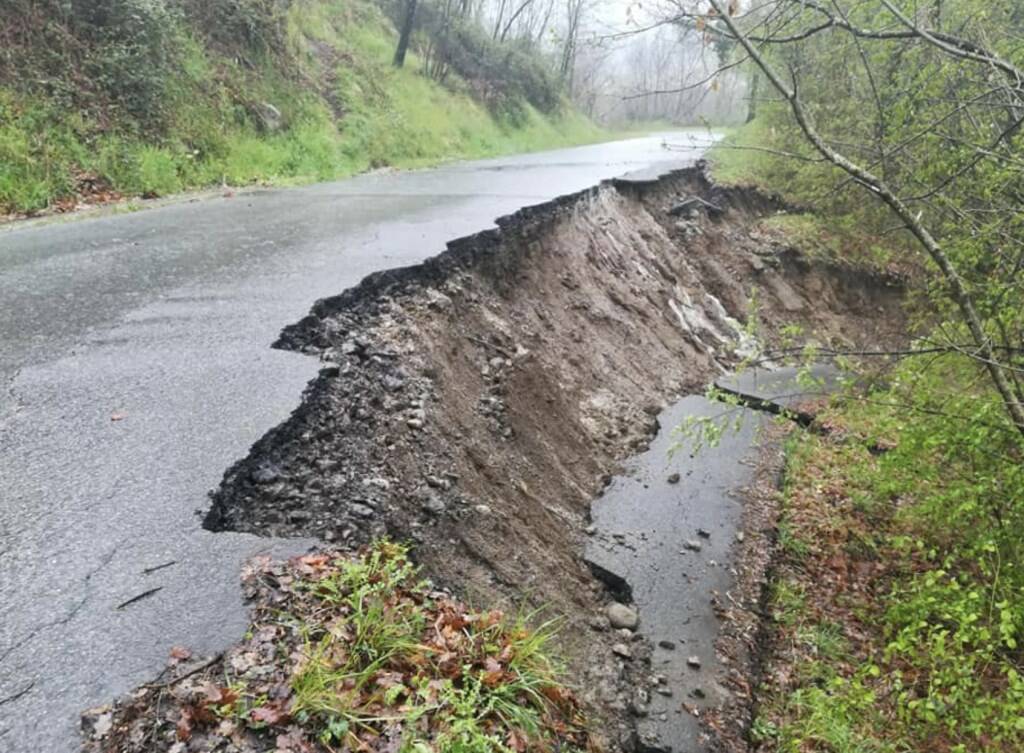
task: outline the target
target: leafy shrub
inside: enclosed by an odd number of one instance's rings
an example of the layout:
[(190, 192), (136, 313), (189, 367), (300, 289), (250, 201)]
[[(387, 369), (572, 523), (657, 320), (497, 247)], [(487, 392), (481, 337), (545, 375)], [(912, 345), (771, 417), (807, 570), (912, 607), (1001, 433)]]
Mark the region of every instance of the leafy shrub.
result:
[(5, 26), (0, 32), (0, 83), (24, 92), (43, 96), (60, 107), (86, 112), (100, 126), (114, 124), (142, 129), (157, 127), (165, 121), (167, 84), (179, 67), (182, 38), (179, 10), (161, 0), (0, 0)]
[(138, 168), (139, 193), (143, 195), (157, 196), (175, 193), (182, 189), (182, 184), (179, 178), (177, 161), (172, 153), (168, 150), (147, 145), (140, 150), (137, 157)]
[[(976, 365), (959, 355), (907, 361), (891, 373), (888, 387), (843, 405), (826, 420), (848, 440), (805, 436), (789, 460), (783, 525), (789, 536), (808, 543), (805, 552), (783, 551), (774, 592), (774, 664), (767, 675), (781, 680), (762, 690), (762, 713), (756, 728), (768, 751), (826, 750), (845, 751), (1020, 751), (1024, 745), (1024, 538), (1024, 439), (1001, 423), (999, 399), (977, 386)], [(789, 597), (800, 590), (804, 599)]]
[(173, 0), (183, 11), (193, 28), (222, 49), (231, 52), (253, 51), (258, 52), (284, 52), (284, 34), (286, 14), (291, 0)]
[(494, 40), (474, 19), (443, 18), (433, 6), (424, 5), (421, 11), (421, 32), (428, 37), (433, 56), (440, 64), (434, 74), (443, 80), (444, 76), (437, 72), (450, 67), (468, 86), (474, 98), (487, 104), (493, 112), (503, 116), (517, 127), (526, 121), (525, 102), (544, 113), (553, 113), (561, 106), (563, 96), (561, 83), (546, 60), (543, 52), (525, 40), (503, 42)]

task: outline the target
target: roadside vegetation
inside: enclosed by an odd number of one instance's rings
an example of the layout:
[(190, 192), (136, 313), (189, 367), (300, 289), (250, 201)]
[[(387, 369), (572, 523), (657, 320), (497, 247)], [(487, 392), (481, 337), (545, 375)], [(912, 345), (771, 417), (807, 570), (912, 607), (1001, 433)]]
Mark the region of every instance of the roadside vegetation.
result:
[(1024, 443), (999, 420), (1000, 402), (972, 379), (972, 364), (961, 356), (946, 356), (927, 363), (907, 360), (887, 376), (890, 386), (840, 400), (819, 419), (829, 433), (800, 435), (791, 445), (779, 541), (781, 552), (769, 602), (771, 654), (752, 735), (762, 750), (894, 753), (905, 751), (1018, 751), (1024, 748), (1024, 511)]
[(254, 0), (106, 0), (90, 2), (3, 0), (0, 33), (0, 214), (70, 209), (82, 201), (102, 201), (121, 196), (160, 196), (200, 187), (327, 179), (385, 166), (414, 166), (460, 157), (477, 157), (596, 141), (605, 134), (567, 103), (561, 83), (533, 59), (505, 44), (467, 37), (461, 48), (477, 65), (448, 66), (443, 77), (425, 75), (438, 57), (429, 26), (415, 36), (405, 66), (392, 66), (397, 36), (389, 5), (365, 0), (297, 0), (286, 4)]
[[(760, 224), (767, 231), (784, 233), (803, 252), (815, 258), (900, 270), (919, 267), (910, 238), (879, 222), (875, 209), (852, 197), (847, 204), (833, 205), (821, 201), (829, 192), (822, 191), (817, 177), (808, 181), (802, 176), (799, 163), (780, 155), (777, 132), (772, 114), (766, 114), (740, 127), (730, 129), (709, 155), (716, 181), (731, 186), (755, 186), (766, 192), (779, 194), (795, 210), (765, 218)], [(784, 112), (773, 117), (784, 118)]]
[(114, 708), (92, 713), (86, 750), (106, 751), (265, 750), (304, 753), (315, 751), (390, 751), (396, 753), (520, 753), (524, 751), (587, 751), (588, 738), (578, 704), (550, 653), (553, 623), (538, 623), (535, 615), (506, 616), (500, 611), (477, 612), (423, 581), (404, 546), (380, 540), (357, 556), (324, 553), (308, 555), (286, 563), (258, 562), (249, 568), (244, 581), (256, 605), (247, 639), (217, 662), (194, 662), (186, 648), (174, 649), (168, 680), (144, 688)]
[(759, 184), (809, 211), (772, 220), (799, 243), (839, 260), (866, 260), (913, 270), (907, 350), (876, 354), (860, 364), (873, 379), (841, 399), (820, 419), (828, 433), (802, 436), (793, 442), (779, 538), (781, 561), (772, 586), (769, 656), (759, 715), (750, 733), (762, 750), (891, 753), (906, 751), (1016, 751), (1024, 749), (1024, 549), (1024, 298), (1021, 294), (1024, 246), (1021, 224), (1024, 55), (1018, 41), (1024, 19), (1016, 6), (960, 0), (925, 13), (907, 3), (882, 1), (865, 3), (778, 3), (770, 11), (740, 14), (719, 7), (703, 20), (749, 67), (758, 113), (714, 154), (717, 174), (729, 182)]

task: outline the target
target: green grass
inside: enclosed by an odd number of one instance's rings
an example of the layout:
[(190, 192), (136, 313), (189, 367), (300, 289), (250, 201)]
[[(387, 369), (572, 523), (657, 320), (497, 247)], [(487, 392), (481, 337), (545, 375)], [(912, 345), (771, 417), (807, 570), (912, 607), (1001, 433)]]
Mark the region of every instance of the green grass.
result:
[[(567, 104), (558, 112), (544, 115), (526, 104), (524, 117), (513, 123), (495, 115), (470, 96), (465, 86), (456, 80), (443, 87), (420, 74), (420, 61), (412, 54), (402, 71), (390, 66), (396, 32), (375, 6), (363, 1), (307, 0), (291, 5), (286, 32), (291, 52), (286, 65), (279, 57), (256, 58), (254, 67), (244, 67), (209, 50), (183, 30), (181, 64), (166, 85), (168, 124), (160, 134), (146, 134), (128, 122), (99, 125), (53, 102), (0, 85), (0, 213), (35, 213), (75, 194), (82, 172), (96, 177), (109, 188), (127, 196), (165, 196), (189, 189), (220, 185), (289, 184), (338, 178), (381, 166), (416, 167), (459, 158), (475, 158), (594, 142), (610, 137)], [(248, 102), (270, 102), (282, 112), (285, 128), (274, 134), (260, 133), (241, 98)]]
[(770, 135), (763, 124), (756, 120), (742, 126), (716, 130), (724, 131), (725, 135), (709, 152), (708, 158), (712, 165), (716, 180), (726, 185), (759, 185), (764, 183), (768, 175), (769, 155), (756, 150), (770, 145)]
[[(587, 736), (577, 723), (578, 706), (560, 681), (561, 671), (550, 655), (552, 623), (533, 626), (527, 618), (507, 619), (499, 612), (473, 613), (452, 599), (436, 594), (421, 580), (404, 547), (380, 541), (355, 560), (317, 556), (305, 559), (305, 574), (291, 586), (297, 596), (280, 620), (297, 628), (303, 643), (289, 654), (300, 659), (288, 672), (291, 693), (286, 715), (323, 744), (333, 749), (361, 749), (368, 741), (391, 738), (401, 753), (504, 753), (522, 749), (579, 751)], [(259, 682), (232, 683), (233, 708), (225, 711), (247, 725), (265, 717), (253, 712), (267, 702)]]
[[(840, 429), (836, 437), (806, 435), (790, 449), (780, 534), (781, 553), (771, 595), (772, 647), (753, 735), (767, 752), (883, 753), (992, 751), (1002, 753), (1024, 749), (1024, 571), (1019, 564), (1024, 553), (1024, 444), (1015, 431), (1006, 431), (995, 396), (977, 388), (976, 366), (958, 356), (906, 362), (889, 375), (890, 386), (863, 397), (840, 401), (828, 415), (829, 424)], [(882, 455), (869, 451), (880, 440), (890, 449)]]

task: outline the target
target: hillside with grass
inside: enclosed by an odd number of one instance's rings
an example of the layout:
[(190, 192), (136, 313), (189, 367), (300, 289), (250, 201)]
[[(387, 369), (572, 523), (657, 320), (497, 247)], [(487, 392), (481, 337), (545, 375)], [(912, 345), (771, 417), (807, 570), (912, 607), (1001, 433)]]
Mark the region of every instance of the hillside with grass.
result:
[(418, 31), (403, 68), (391, 65), (397, 41), (394, 6), (369, 0), (103, 0), (88, 3), (77, 0), (0, 0), (4, 21), (0, 28), (0, 215), (70, 210), (81, 204), (123, 197), (158, 197), (195, 188), (325, 180), (385, 166), (410, 167), (456, 158), (479, 157), (595, 141), (602, 132), (568, 104), (557, 81), (539, 61), (509, 46), (471, 37), (465, 44), (474, 66), (451, 66), (442, 79), (428, 75), (419, 51), (432, 45), (426, 31)]

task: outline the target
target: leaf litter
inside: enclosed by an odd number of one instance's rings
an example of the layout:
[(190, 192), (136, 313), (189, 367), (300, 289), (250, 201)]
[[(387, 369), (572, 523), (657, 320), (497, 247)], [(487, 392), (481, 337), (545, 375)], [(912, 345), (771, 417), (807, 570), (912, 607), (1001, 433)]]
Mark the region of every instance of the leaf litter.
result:
[(353, 556), (325, 550), (284, 561), (256, 557), (243, 570), (243, 590), (253, 604), (251, 625), (243, 640), (218, 657), (195, 657), (187, 647), (173, 646), (163, 675), (113, 705), (90, 710), (83, 715), (83, 750), (89, 753), (194, 753), (200, 751), (306, 753), (394, 753), (596, 751), (575, 693), (561, 682), (560, 667), (550, 656), (548, 644), (555, 631), (552, 622), (537, 625), (537, 615), (508, 616), (497, 610), (479, 612), (420, 578), (405, 546), (379, 540)]

